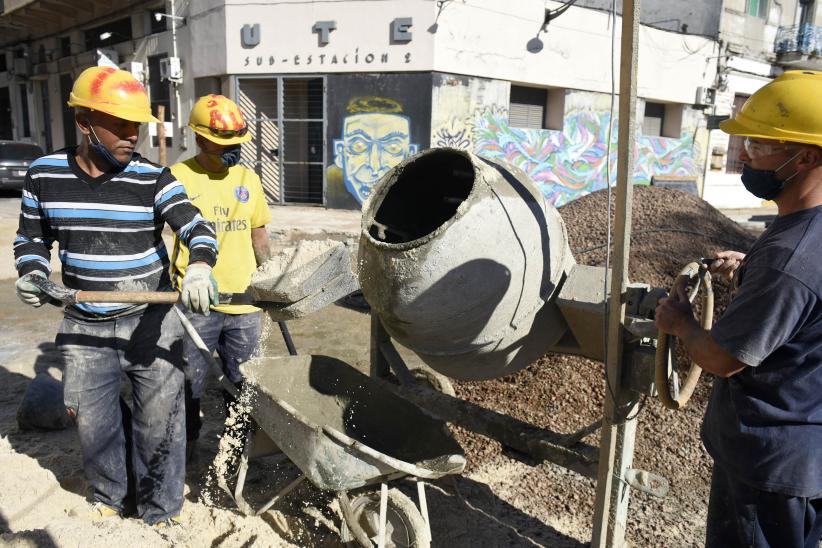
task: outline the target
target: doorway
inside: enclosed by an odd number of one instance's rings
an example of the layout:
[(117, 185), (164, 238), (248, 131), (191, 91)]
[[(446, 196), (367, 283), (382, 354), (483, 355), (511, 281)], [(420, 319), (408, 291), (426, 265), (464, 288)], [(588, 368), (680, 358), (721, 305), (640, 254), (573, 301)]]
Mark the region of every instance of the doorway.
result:
[(259, 174), (269, 203), (276, 204), (310, 204), (323, 205), (325, 201), (325, 182), (324, 178), (326, 161), (325, 130), (325, 77), (250, 77), (238, 78), (236, 93), (240, 107), (246, 118), (252, 138), (249, 142), (243, 144), (241, 163)]

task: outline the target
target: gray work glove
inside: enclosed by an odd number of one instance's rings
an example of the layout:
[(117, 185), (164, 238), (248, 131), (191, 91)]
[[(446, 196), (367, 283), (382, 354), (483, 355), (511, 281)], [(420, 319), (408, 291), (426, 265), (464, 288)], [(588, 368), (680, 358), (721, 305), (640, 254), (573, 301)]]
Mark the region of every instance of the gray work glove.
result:
[(33, 307), (37, 308), (48, 302), (51, 298), (45, 293), (29, 281), (35, 276), (47, 279), (47, 275), (41, 271), (36, 270), (22, 276), (16, 281), (15, 286), (18, 297), (25, 303)]
[(208, 316), (210, 311), (210, 304), (217, 304), (217, 300), (218, 292), (217, 283), (212, 273), (212, 268), (206, 263), (197, 263), (189, 264), (186, 268), (181, 287), (181, 301), (189, 310)]

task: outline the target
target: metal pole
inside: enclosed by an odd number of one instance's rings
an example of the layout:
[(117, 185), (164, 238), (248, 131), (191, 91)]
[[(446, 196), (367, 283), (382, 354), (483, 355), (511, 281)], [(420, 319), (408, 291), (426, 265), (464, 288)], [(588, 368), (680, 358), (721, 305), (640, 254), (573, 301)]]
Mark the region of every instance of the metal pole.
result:
[[(175, 109), (172, 118), (175, 127), (178, 140), (178, 148), (184, 150), (187, 148), (186, 138), (180, 122), (181, 116), (181, 111), (179, 85), (177, 82), (172, 82), (175, 99)], [(177, 43), (176, 36), (177, 18), (175, 8), (176, 0), (171, 0), (170, 4), (172, 31), (172, 53), (174, 58), (178, 58)]]
[(634, 169), (637, 50), (640, 0), (623, 0), (619, 97), (619, 116), (617, 179), (614, 218), (614, 259), (611, 272), (611, 292), (609, 306), (606, 373), (610, 388), (606, 388), (603, 425), (601, 435), (598, 476), (592, 542), (593, 547), (619, 548), (624, 545), (629, 495), (627, 484), (622, 480), (625, 470), (630, 468), (633, 455), (636, 419), (625, 421), (624, 417), (635, 415), (636, 404), (626, 402), (630, 397), (622, 379), (622, 346), (625, 309), (623, 297), (626, 291), (631, 228), (632, 178)]

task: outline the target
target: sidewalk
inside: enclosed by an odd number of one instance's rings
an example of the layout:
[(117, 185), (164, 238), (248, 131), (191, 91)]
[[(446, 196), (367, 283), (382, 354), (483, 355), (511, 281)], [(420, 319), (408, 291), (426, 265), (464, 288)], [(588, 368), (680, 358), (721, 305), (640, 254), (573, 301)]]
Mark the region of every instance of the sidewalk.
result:
[(270, 208), (272, 212), (272, 222), (266, 227), (273, 240), (279, 240), (322, 239), (326, 238), (344, 241), (358, 239), (361, 228), (361, 212), (357, 210), (329, 209), (322, 207), (276, 206)]
[(736, 209), (720, 209), (720, 212), (745, 228), (752, 230), (758, 233), (763, 231), (777, 215), (778, 210), (775, 205), (764, 207)]

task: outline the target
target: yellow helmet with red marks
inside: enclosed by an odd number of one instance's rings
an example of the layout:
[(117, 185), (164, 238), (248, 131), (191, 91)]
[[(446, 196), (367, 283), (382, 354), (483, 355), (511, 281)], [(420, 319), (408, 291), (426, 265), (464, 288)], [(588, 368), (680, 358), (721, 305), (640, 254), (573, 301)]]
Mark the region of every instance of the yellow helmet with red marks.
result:
[(95, 66), (84, 70), (75, 81), (68, 102), (69, 107), (82, 107), (108, 114), (121, 119), (137, 122), (160, 122), (152, 115), (150, 102), (145, 89), (141, 83), (135, 79), (131, 73), (111, 67)]
[(222, 95), (211, 94), (199, 98), (193, 107), (189, 119), (189, 127), (196, 133), (209, 140), (220, 145), (232, 145), (249, 141), (252, 137), (248, 132), (248, 127), (238, 106), (233, 101)]

